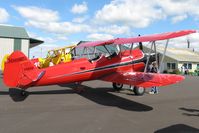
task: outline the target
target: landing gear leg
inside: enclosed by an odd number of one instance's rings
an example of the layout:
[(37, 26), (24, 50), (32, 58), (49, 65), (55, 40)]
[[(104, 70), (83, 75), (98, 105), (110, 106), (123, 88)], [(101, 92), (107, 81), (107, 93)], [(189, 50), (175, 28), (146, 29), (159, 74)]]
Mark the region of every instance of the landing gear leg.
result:
[(81, 94), (79, 93), (83, 93), (85, 90), (83, 86), (81, 86), (81, 83), (83, 82), (76, 82), (75, 85), (76, 83), (76, 88), (74, 88), (75, 92)]

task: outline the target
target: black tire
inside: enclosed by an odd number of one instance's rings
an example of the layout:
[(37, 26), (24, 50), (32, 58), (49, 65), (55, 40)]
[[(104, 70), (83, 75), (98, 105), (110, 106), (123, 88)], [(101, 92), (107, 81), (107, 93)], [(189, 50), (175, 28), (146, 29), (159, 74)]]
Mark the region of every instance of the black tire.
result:
[(134, 95), (141, 96), (145, 93), (145, 88), (141, 87), (134, 86), (133, 92), (136, 94)]
[(28, 96), (30, 94), (28, 92), (22, 89), (18, 88), (9, 88), (9, 94), (12, 100), (16, 102), (20, 102), (25, 100)]
[(115, 83), (112, 84), (112, 85), (114, 89), (114, 90), (119, 91), (123, 88), (123, 84)]

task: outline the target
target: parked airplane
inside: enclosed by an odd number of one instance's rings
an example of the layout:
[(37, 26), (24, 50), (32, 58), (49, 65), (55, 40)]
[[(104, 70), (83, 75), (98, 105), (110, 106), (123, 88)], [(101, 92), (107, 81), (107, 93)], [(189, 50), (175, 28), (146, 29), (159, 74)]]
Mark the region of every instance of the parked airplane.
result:
[[(58, 84), (75, 83), (80, 83), (86, 81), (93, 80), (97, 80), (95, 79), (111, 82), (113, 83), (113, 87), (117, 90), (121, 89), (123, 84), (134, 86), (134, 91), (136, 95), (142, 95), (144, 92), (144, 88), (156, 86), (164, 86), (177, 83), (185, 78), (180, 75), (169, 74), (151, 73), (147, 73), (146, 70), (149, 63), (150, 53), (146, 56), (140, 49), (133, 49), (133, 44), (141, 42), (147, 42), (151, 43), (151, 49), (153, 45), (155, 48), (155, 42), (161, 40), (167, 40), (163, 57), (161, 61), (162, 62), (170, 39), (190, 34), (197, 32), (194, 30), (184, 30), (182, 31), (172, 32), (128, 38), (118, 38), (104, 41), (86, 42), (82, 44), (75, 47), (71, 52), (73, 56), (73, 60), (45, 68), (37, 68), (22, 52), (18, 51), (13, 52), (9, 57), (5, 65), (3, 78), (5, 85), (11, 89), (14, 88), (18, 88), (22, 90), (22, 94), (24, 95), (27, 88), (34, 86), (42, 86)], [(123, 44), (131, 44), (131, 47), (123, 47)]]

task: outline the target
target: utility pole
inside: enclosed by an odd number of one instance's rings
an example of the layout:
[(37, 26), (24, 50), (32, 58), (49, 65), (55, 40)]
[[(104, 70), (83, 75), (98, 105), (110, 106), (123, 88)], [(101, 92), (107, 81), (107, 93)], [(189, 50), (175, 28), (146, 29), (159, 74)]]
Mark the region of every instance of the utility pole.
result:
[(42, 57), (42, 46), (41, 48), (41, 59)]

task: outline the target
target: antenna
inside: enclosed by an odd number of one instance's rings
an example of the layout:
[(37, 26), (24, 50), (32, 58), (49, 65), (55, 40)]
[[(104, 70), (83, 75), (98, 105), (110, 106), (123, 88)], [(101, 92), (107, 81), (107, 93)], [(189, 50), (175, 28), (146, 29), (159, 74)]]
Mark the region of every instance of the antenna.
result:
[[(140, 50), (142, 50), (143, 52), (143, 47), (142, 42), (139, 42), (139, 46)], [(140, 35), (139, 33), (138, 37), (142, 36)]]
[(189, 50), (190, 46), (190, 40), (187, 35), (187, 47)]
[(187, 39), (187, 47), (189, 50), (190, 46), (190, 41), (191, 40)]

